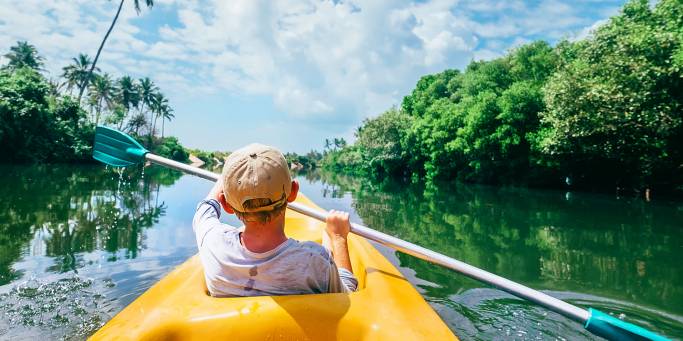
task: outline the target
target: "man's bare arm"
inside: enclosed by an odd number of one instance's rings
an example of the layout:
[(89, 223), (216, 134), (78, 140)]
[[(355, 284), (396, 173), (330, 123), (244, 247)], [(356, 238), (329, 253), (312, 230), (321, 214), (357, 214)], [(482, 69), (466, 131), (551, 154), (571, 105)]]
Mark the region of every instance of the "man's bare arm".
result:
[(335, 263), (338, 268), (342, 268), (347, 270), (353, 272), (348, 250), (347, 237), (350, 230), (349, 214), (345, 212), (331, 210), (328, 215), (326, 223), (327, 223), (327, 232), (330, 238), (332, 249), (333, 258)]

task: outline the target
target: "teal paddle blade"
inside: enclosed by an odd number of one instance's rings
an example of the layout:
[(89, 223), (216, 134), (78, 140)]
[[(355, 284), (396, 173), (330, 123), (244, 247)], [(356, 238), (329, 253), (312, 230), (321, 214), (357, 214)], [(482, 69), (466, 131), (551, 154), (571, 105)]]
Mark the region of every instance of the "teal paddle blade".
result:
[(125, 167), (145, 161), (145, 154), (149, 152), (143, 146), (130, 136), (120, 131), (102, 126), (97, 126), (96, 130), (93, 155), (94, 159), (109, 165), (116, 167)]
[(590, 317), (585, 324), (585, 329), (596, 335), (603, 337), (609, 340), (646, 340), (667, 341), (668, 339), (655, 333), (635, 325), (619, 319), (592, 308), (589, 308)]

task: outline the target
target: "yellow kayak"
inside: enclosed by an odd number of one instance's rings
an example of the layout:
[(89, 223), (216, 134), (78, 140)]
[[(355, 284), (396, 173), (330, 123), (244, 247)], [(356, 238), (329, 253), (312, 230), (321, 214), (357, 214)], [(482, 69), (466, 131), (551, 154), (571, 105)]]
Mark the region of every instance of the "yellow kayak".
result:
[[(457, 338), (435, 312), (400, 272), (365, 239), (354, 235), (349, 237), (349, 246), (352, 265), (359, 282), (359, 291), (348, 294), (330, 294), (220, 298), (209, 297), (205, 284), (202, 266), (198, 257), (194, 256), (171, 272), (118, 314), (90, 338), (94, 340), (178, 340), (182, 339), (207, 340), (229, 339), (236, 340), (457, 340)], [(288, 210), (286, 218), (286, 234), (294, 239), (320, 241), (324, 224), (307, 216)], [(316, 205), (300, 193), (297, 202), (318, 209)]]

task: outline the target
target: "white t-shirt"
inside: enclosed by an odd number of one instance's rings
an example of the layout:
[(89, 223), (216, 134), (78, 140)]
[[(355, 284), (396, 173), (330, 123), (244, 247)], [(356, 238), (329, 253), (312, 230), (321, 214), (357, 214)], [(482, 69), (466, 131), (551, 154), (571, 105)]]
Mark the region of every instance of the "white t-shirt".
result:
[(348, 269), (337, 268), (329, 251), (321, 245), (314, 242), (300, 242), (290, 238), (274, 249), (264, 253), (256, 253), (248, 250), (240, 243), (240, 233), (244, 230), (219, 222), (220, 204), (214, 200), (204, 200), (198, 205), (193, 221), (193, 228), (196, 236), (200, 258), (204, 268), (206, 284), (211, 295), (216, 297), (235, 296), (285, 295), (300, 294), (346, 292), (356, 291), (357, 280)]

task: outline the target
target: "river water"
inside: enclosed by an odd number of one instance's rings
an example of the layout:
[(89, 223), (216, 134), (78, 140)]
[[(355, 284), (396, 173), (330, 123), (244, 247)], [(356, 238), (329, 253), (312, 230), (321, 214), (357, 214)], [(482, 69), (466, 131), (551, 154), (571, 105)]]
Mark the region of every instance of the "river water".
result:
[[(676, 339), (683, 339), (683, 269), (680, 258), (683, 254), (683, 202), (662, 200), (644, 201), (640, 199), (600, 194), (462, 185), (408, 186), (389, 183), (376, 184), (351, 178), (319, 173), (298, 176), (302, 191), (323, 208), (349, 210), (356, 221), (438, 251), (484, 269), (522, 283), (582, 307), (594, 307)], [(84, 339), (176, 266), (197, 252), (190, 224), (196, 203), (212, 186), (207, 181), (156, 167), (129, 169), (122, 172), (99, 166), (48, 165), (42, 166), (0, 166), (0, 339)], [(596, 339), (570, 320), (445, 269), (379, 246), (380, 251), (405, 275), (459, 337), (466, 340), (516, 339), (521, 340), (589, 340)], [(237, 224), (235, 217), (224, 215), (225, 222)]]

